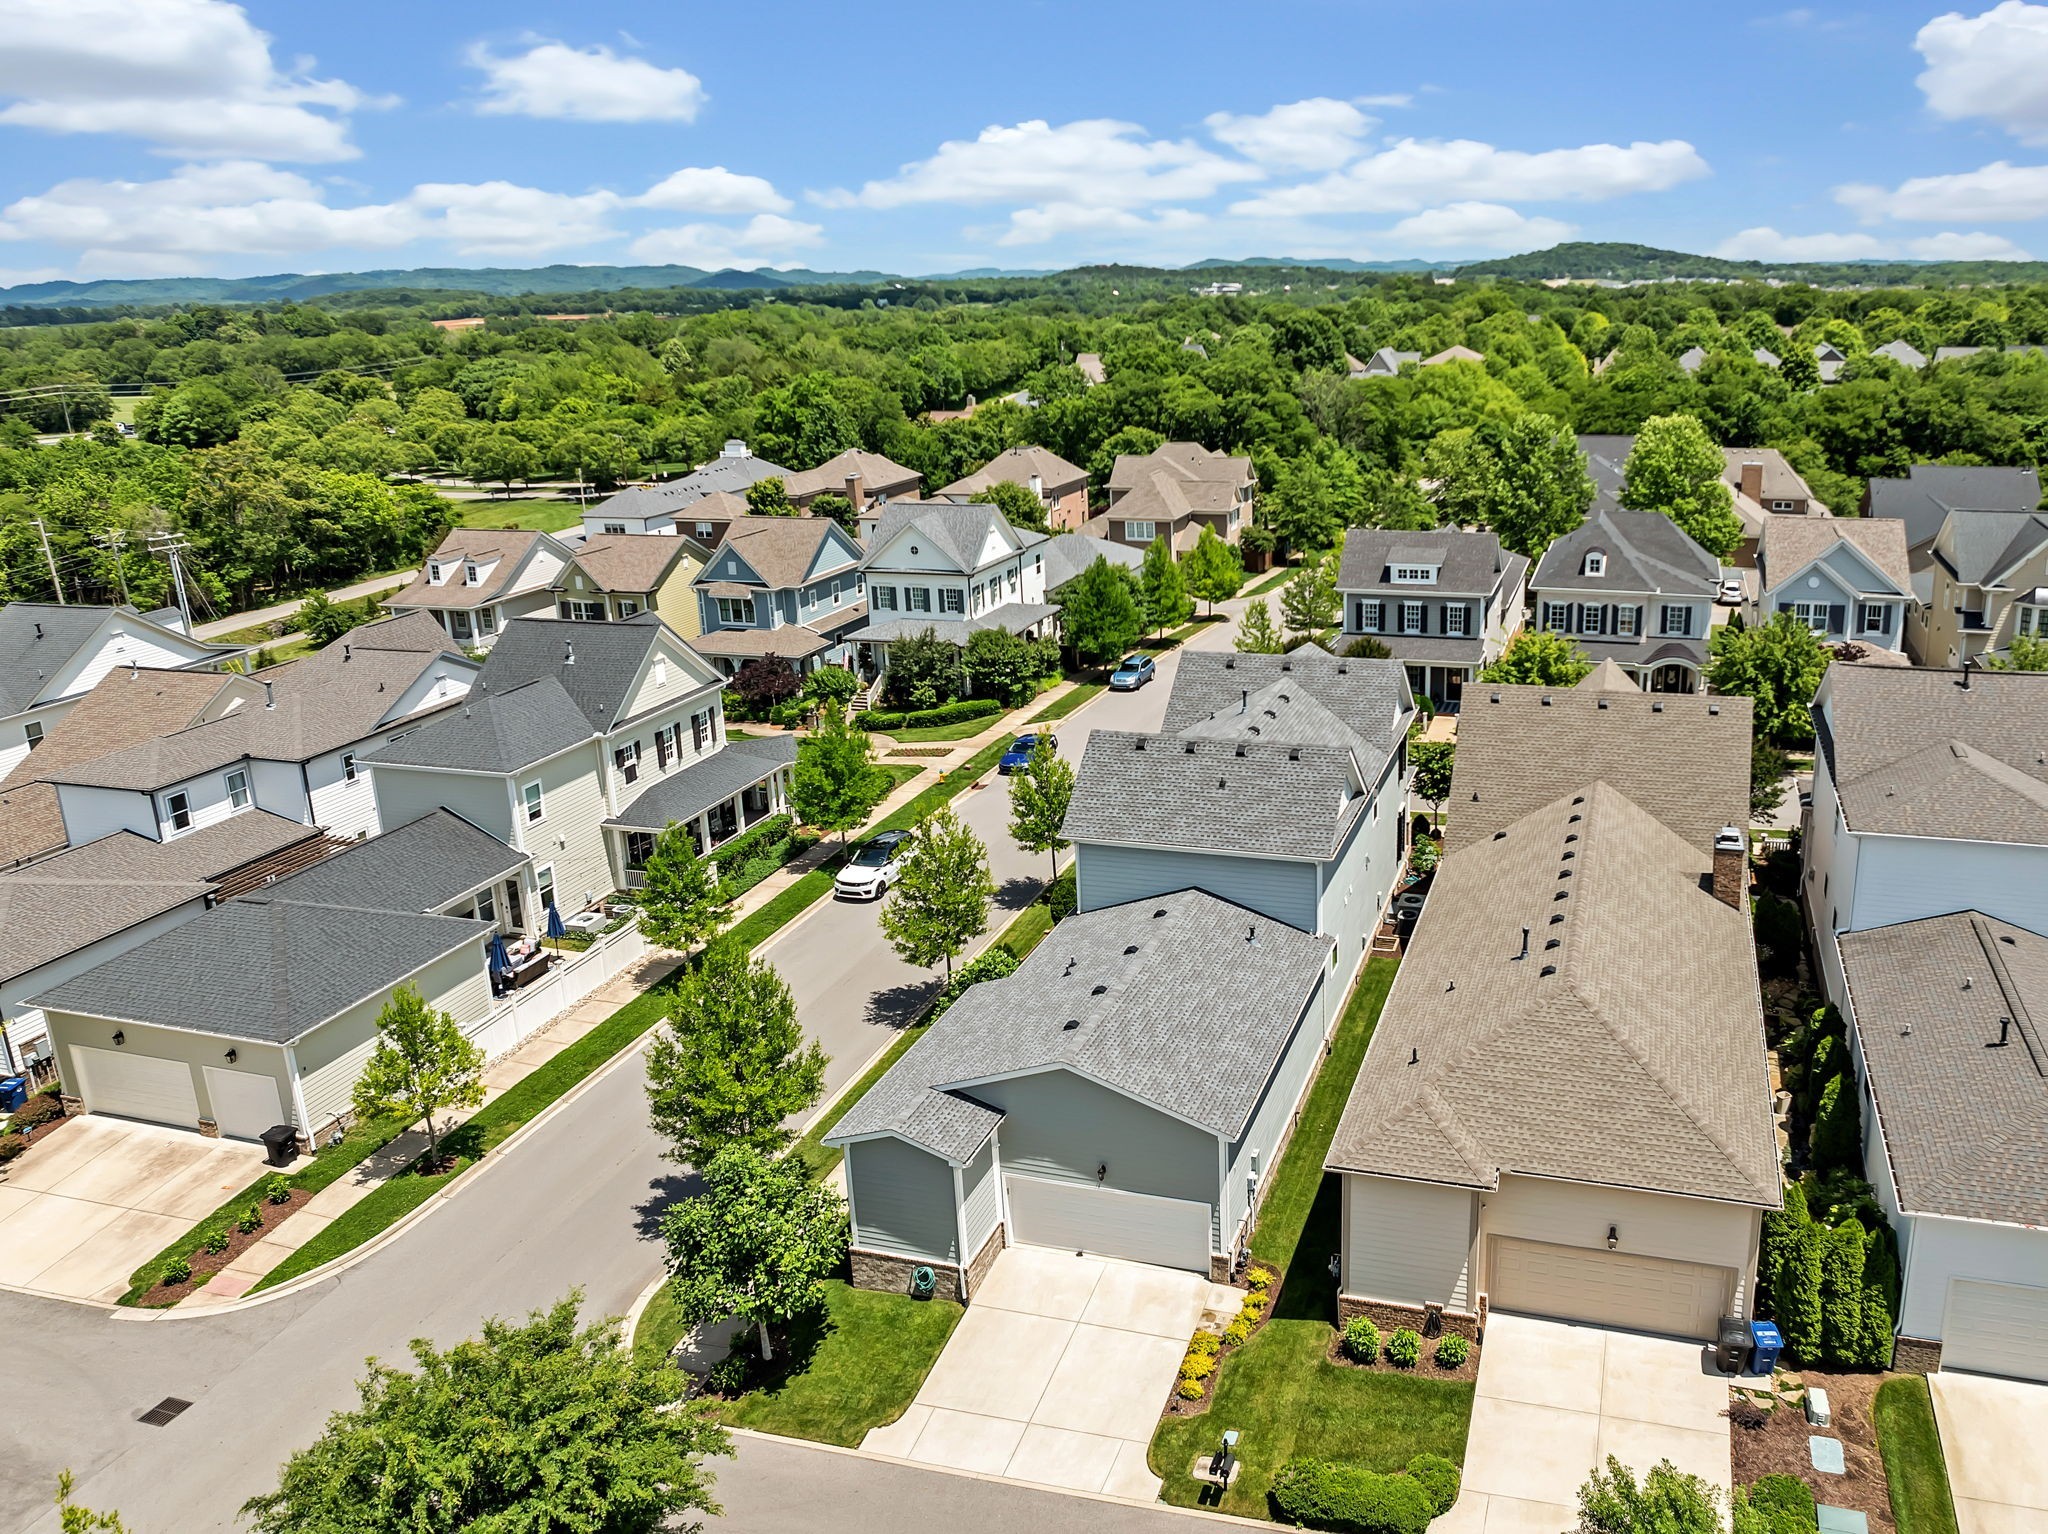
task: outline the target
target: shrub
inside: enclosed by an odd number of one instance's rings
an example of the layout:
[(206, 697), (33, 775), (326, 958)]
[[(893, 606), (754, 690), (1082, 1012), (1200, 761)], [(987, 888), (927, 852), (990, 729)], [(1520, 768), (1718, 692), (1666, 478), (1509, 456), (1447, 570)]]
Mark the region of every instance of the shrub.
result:
[(1357, 1466), (1310, 1459), (1294, 1459), (1284, 1466), (1274, 1480), (1271, 1494), (1274, 1504), (1289, 1521), (1313, 1529), (1338, 1531), (1342, 1534), (1423, 1534), (1433, 1515), (1431, 1498), (1422, 1481), (1409, 1475), (1383, 1475)]
[(1429, 1502), (1433, 1516), (1442, 1516), (1456, 1501), (1461, 1487), (1461, 1476), (1458, 1466), (1445, 1457), (1426, 1453), (1417, 1455), (1408, 1462), (1407, 1473), (1423, 1491)]
[(1457, 1335), (1447, 1335), (1440, 1340), (1435, 1351), (1436, 1362), (1441, 1368), (1459, 1368), (1469, 1356), (1469, 1342), (1465, 1337)]
[(236, 1228), (243, 1233), (253, 1233), (263, 1228), (263, 1219), (260, 1205), (252, 1202), (236, 1222)]
[(1220, 1338), (1214, 1333), (1204, 1331), (1196, 1333), (1189, 1344), (1188, 1355), (1215, 1358), (1220, 1350)]
[(1246, 1341), (1250, 1335), (1251, 1325), (1246, 1317), (1240, 1315), (1229, 1323), (1222, 1335), (1223, 1343), (1233, 1346), (1240, 1345)]
[(166, 1285), (178, 1285), (186, 1282), (192, 1277), (192, 1268), (190, 1260), (184, 1254), (170, 1258), (165, 1264), (162, 1271), (162, 1282)]
[(927, 1021), (934, 1021), (945, 1013), (973, 985), (1006, 977), (1020, 968), (1021, 960), (1009, 949), (997, 944), (962, 967), (934, 1000)]
[(1065, 919), (1076, 912), (1078, 904), (1077, 881), (1074, 869), (1071, 865), (1067, 870), (1058, 875), (1046, 888), (1042, 896), (1049, 908), (1055, 923)]
[(704, 1387), (707, 1392), (724, 1397), (733, 1397), (745, 1393), (749, 1377), (749, 1360), (743, 1352), (734, 1352), (710, 1367), (704, 1378)]
[(1273, 1271), (1263, 1267), (1253, 1266), (1246, 1275), (1246, 1285), (1252, 1292), (1261, 1292), (1269, 1290), (1275, 1278)]
[(927, 728), (991, 717), (1004, 711), (1004, 705), (996, 699), (984, 698), (952, 702), (929, 708), (905, 712), (871, 710), (856, 716), (854, 723), (863, 730), (886, 732), (898, 729)]
[(227, 1251), (230, 1240), (230, 1230), (225, 1226), (215, 1228), (209, 1233), (204, 1242), (204, 1251), (211, 1255), (220, 1255)]
[(1270, 1302), (1268, 1294), (1261, 1291), (1254, 1291), (1247, 1294), (1241, 1303), (1240, 1314), (1255, 1319), (1262, 1316)]
[(1418, 1334), (1406, 1327), (1395, 1331), (1388, 1337), (1385, 1350), (1388, 1360), (1399, 1368), (1413, 1368), (1419, 1359), (1421, 1342)]
[(1761, 1517), (1770, 1534), (1801, 1534), (1818, 1528), (1816, 1498), (1810, 1488), (1796, 1476), (1781, 1473), (1764, 1475), (1748, 1489), (1749, 1504)]
[(40, 1092), (28, 1098), (6, 1121), (6, 1130), (11, 1133), (27, 1130), (63, 1117), (63, 1106), (58, 1096), (50, 1092)]
[(1205, 1386), (1201, 1380), (1182, 1377), (1176, 1387), (1176, 1394), (1181, 1400), (1193, 1401), (1201, 1399), (1205, 1392)]
[(1427, 837), (1416, 839), (1411, 848), (1409, 863), (1411, 870), (1418, 875), (1424, 875), (1433, 871), (1440, 860), (1440, 845), (1436, 840)]
[(1214, 1354), (1195, 1355), (1191, 1354), (1184, 1358), (1178, 1377), (1184, 1380), (1204, 1380), (1214, 1373), (1218, 1360)]
[(266, 1201), (273, 1205), (281, 1205), (289, 1203), (292, 1195), (292, 1189), (289, 1182), (283, 1175), (273, 1173), (263, 1183), (263, 1195)]
[(1819, 1167), (1846, 1167), (1860, 1170), (1862, 1137), (1858, 1094), (1853, 1072), (1845, 1060), (1844, 1067), (1828, 1080), (1821, 1090), (1809, 1142), (1812, 1162)]
[(779, 728), (794, 728), (802, 723), (808, 711), (808, 706), (800, 701), (791, 700), (773, 705), (768, 711), (768, 721)]
[(1372, 1363), (1377, 1360), (1381, 1345), (1381, 1336), (1375, 1324), (1367, 1317), (1357, 1316), (1345, 1325), (1343, 1333), (1343, 1349), (1347, 1356), (1360, 1363)]
[(12, 1132), (0, 1134), (0, 1165), (6, 1165), (28, 1149), (29, 1142), (25, 1136)]

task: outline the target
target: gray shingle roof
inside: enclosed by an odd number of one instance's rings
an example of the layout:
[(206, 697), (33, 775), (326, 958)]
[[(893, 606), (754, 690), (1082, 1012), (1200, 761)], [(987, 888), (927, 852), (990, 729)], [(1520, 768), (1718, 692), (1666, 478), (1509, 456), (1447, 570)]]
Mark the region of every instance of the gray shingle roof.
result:
[(1816, 708), (1817, 734), (1849, 828), (1858, 832), (2048, 846), (2048, 673), (1972, 672), (1967, 689), (1959, 684), (1963, 673), (1946, 669), (1834, 666), (1823, 680), (1824, 717)]
[(1045, 563), (1045, 588), (1049, 595), (1078, 576), (1099, 558), (1135, 570), (1143, 565), (1143, 552), (1127, 545), (1080, 533), (1067, 532), (1054, 535), (1047, 540), (1042, 549)]
[(2041, 503), (2042, 495), (2038, 471), (2031, 468), (1918, 464), (1911, 466), (1905, 479), (1872, 479), (1869, 483), (1869, 517), (1901, 520), (1906, 524), (1908, 546), (1919, 546), (1935, 536), (1951, 511), (2034, 511)]
[(442, 807), (349, 848), (270, 887), (275, 896), (284, 900), (342, 906), (432, 912), (493, 881), (507, 877), (529, 862), (528, 858), (454, 812)]
[(785, 492), (792, 497), (843, 492), (849, 474), (860, 474), (864, 493), (891, 492), (920, 483), (922, 475), (879, 454), (854, 447), (840, 453), (811, 469), (784, 473)]
[(1001, 1118), (958, 1084), (1044, 1069), (1067, 1069), (1231, 1140), (1241, 1135), (1328, 961), (1332, 940), (1304, 933), (1203, 892), (1189, 890), (1069, 917), (1055, 928), (1012, 977), (972, 987), (844, 1116), (827, 1140), (836, 1144), (875, 1134), (895, 1134), (950, 1160), (969, 1159)]
[(1981, 511), (1956, 518), (1950, 531), (1948, 563), (1957, 579), (1967, 584), (1981, 584), (1996, 580), (2020, 560), (2048, 542), (2048, 514), (2032, 512), (1999, 512)]
[[(1900, 1203), (1908, 1211), (2032, 1225), (2048, 1225), (2048, 965), (2048, 938), (1971, 911), (1839, 935), (1839, 947), (1868, 1074)], [(2001, 1018), (2013, 1021), (2001, 1048)]]
[(488, 923), (397, 911), (358, 909), (296, 902), (267, 891), (232, 900), (34, 998), (43, 1008), (269, 1043), (290, 1043), (341, 1012), (377, 996), (435, 960), (470, 944), (480, 948), (492, 929)]
[(548, 676), (504, 690), (472, 691), (462, 704), (430, 723), (363, 754), (365, 763), (450, 769), (484, 773), (511, 773), (593, 738), (590, 720), (558, 679)]
[[(1506, 576), (1512, 579), (1527, 562), (1522, 556), (1505, 552), (1492, 531), (1442, 530), (1433, 534), (1354, 528), (1346, 534), (1337, 585), (1340, 592), (1490, 596)], [(1396, 563), (1439, 565), (1439, 578), (1434, 584), (1392, 583), (1389, 568)]]
[[(110, 617), (124, 617), (134, 623), (154, 622), (132, 608), (16, 602), (0, 605), (0, 717), (24, 711), (42, 697), (50, 684), (99, 633)], [(240, 646), (208, 646), (194, 642), (199, 651), (226, 657), (241, 653)]]
[(1479, 683), (1465, 688), (1449, 812), (1447, 851), (1488, 843), (1495, 833), (1590, 781), (1605, 780), (1703, 855), (1710, 853), (1716, 833), (1726, 825), (1747, 826), (1753, 704), (1748, 697), (1625, 693), (1579, 688), (1556, 689)]
[(711, 757), (650, 784), (617, 816), (603, 822), (610, 827), (658, 832), (675, 822), (685, 822), (796, 761), (796, 742), (793, 736), (778, 735), (760, 739), (730, 740)]
[(1581, 779), (1581, 786), (1515, 820), (1502, 838), (1455, 850), (1443, 861), (1327, 1157), (1331, 1168), (1486, 1189), (1516, 1173), (1777, 1207), (1780, 1186), (1758, 981), (1748, 916), (1701, 887), (1712, 860), (1608, 783)]
[(892, 502), (882, 506), (874, 534), (866, 542), (871, 555), (881, 552), (903, 529), (914, 527), (921, 537), (943, 552), (961, 571), (971, 572), (980, 567), (980, 557), (991, 529), (1008, 530), (1028, 544), (1044, 537), (1012, 528), (998, 508), (986, 503), (924, 502)]
[(489, 654), (477, 684), (487, 696), (545, 678), (554, 678), (582, 712), (592, 732), (606, 733), (624, 718), (633, 685), (664, 627), (657, 613), (643, 612), (628, 620), (610, 623), (585, 623), (546, 617), (520, 618), (508, 624)]
[(1403, 669), (1393, 661), (1339, 658), (1315, 645), (1305, 645), (1283, 656), (1184, 650), (1161, 728), (1172, 734), (1207, 718), (1241, 707), (1244, 691), (1258, 692), (1282, 681), (1315, 700), (1348, 726), (1362, 750), (1360, 765), (1370, 780), (1399, 743), (1414, 708)]
[[(1584, 524), (1551, 543), (1543, 555), (1530, 582), (1532, 590), (1601, 593), (1647, 592), (1670, 595), (1711, 596), (1719, 583), (1720, 563), (1686, 535), (1669, 516), (1611, 507), (1596, 499)], [(1584, 573), (1585, 554), (1596, 549), (1607, 555), (1604, 574), (1596, 576)]]
[(589, 510), (587, 517), (600, 522), (609, 514), (639, 519), (679, 512), (712, 493), (740, 494), (759, 480), (774, 477), (787, 479), (790, 470), (752, 454), (737, 454), (731, 457), (721, 456), (672, 481), (627, 487)]
[(1586, 456), (1588, 474), (1595, 484), (1597, 504), (1604, 504), (1615, 509), (1620, 509), (1620, 495), (1625, 479), (1625, 462), (1634, 445), (1635, 436), (1616, 434), (1588, 434), (1577, 436), (1577, 445)]

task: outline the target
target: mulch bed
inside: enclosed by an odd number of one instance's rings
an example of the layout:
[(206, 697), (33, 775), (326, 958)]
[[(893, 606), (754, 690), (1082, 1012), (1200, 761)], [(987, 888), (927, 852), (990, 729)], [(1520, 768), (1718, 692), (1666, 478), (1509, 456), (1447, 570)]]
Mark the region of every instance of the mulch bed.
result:
[[(1881, 1373), (1834, 1373), (1810, 1369), (1799, 1371), (1795, 1378), (1828, 1391), (1832, 1425), (1821, 1430), (1809, 1426), (1800, 1403), (1779, 1401), (1763, 1426), (1748, 1427), (1731, 1417), (1731, 1466), (1734, 1483), (1747, 1486), (1769, 1473), (1794, 1475), (1812, 1489), (1819, 1503), (1866, 1513), (1872, 1534), (1895, 1534), (1886, 1474), (1877, 1445), (1872, 1410), (1875, 1392), (1888, 1376)], [(1816, 1433), (1842, 1440), (1847, 1472), (1839, 1476), (1816, 1471), (1811, 1463), (1808, 1439)], [(1788, 1378), (1780, 1375), (1781, 1390)]]
[(239, 1254), (272, 1234), (285, 1219), (316, 1195), (295, 1186), (289, 1203), (274, 1205), (259, 1198), (258, 1203), (262, 1213), (263, 1225), (255, 1231), (245, 1233), (231, 1224), (226, 1248), (220, 1253), (207, 1252), (202, 1244), (188, 1254), (192, 1270), (191, 1277), (184, 1283), (173, 1285), (159, 1283), (144, 1294), (138, 1303), (145, 1307), (164, 1307), (177, 1304), (234, 1261)]
[(953, 755), (953, 747), (901, 747), (892, 749), (886, 754), (890, 757), (927, 758), (943, 758)]
[(1435, 1361), (1437, 1338), (1423, 1338), (1421, 1356), (1413, 1367), (1404, 1369), (1388, 1361), (1383, 1352), (1387, 1334), (1382, 1332), (1382, 1354), (1373, 1363), (1361, 1363), (1344, 1352), (1341, 1329), (1333, 1337), (1326, 1353), (1328, 1362), (1341, 1367), (1383, 1373), (1394, 1373), (1450, 1381), (1473, 1381), (1477, 1378), (1482, 1348), (1476, 1341), (1469, 1346), (1464, 1363), (1455, 1368), (1445, 1368)]

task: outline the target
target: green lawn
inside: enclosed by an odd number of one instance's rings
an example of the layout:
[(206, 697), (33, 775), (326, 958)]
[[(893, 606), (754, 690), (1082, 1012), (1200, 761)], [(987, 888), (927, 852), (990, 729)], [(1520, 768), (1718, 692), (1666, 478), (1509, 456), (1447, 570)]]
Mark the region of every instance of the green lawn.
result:
[(457, 525), (466, 528), (500, 529), (510, 527), (554, 533), (575, 527), (581, 523), (582, 509), (576, 502), (513, 496), (482, 501), (468, 500), (453, 503), (457, 509)]
[(998, 942), (1022, 959), (1030, 953), (1051, 929), (1054, 924), (1051, 909), (1042, 902), (1035, 902), (1021, 913), (999, 937)]
[(1888, 1483), (1891, 1505), (1899, 1534), (1957, 1534), (1957, 1520), (1927, 1382), (1923, 1377), (1903, 1376), (1886, 1381), (1878, 1390), (1874, 1404), (1875, 1426)]
[(911, 828), (926, 814), (948, 803), (982, 775), (996, 766), (1009, 744), (1007, 737), (991, 743), (962, 764), (946, 766), (939, 781), (928, 787), (901, 808), (866, 829), (866, 834), (870, 835), (886, 830)]
[(1036, 724), (1055, 721), (1071, 714), (1106, 690), (1106, 683), (1098, 682), (1078, 683), (1068, 692), (1033, 715), (1027, 723)]
[(1249, 589), (1239, 594), (1245, 597), (1256, 597), (1264, 595), (1282, 586), (1295, 572), (1294, 567), (1282, 567), (1274, 570), (1263, 579)]
[(826, 1313), (795, 1336), (789, 1361), (799, 1366), (722, 1408), (720, 1417), (733, 1426), (853, 1448), (870, 1429), (896, 1420), (914, 1397), (962, 1315), (960, 1306), (943, 1300), (915, 1301), (906, 1295), (858, 1289), (838, 1280), (826, 1282)]
[(682, 1315), (665, 1281), (642, 1312), (631, 1341), (635, 1356), (644, 1364), (652, 1365), (663, 1361), (691, 1328)]
[(925, 744), (950, 742), (968, 739), (1001, 725), (1005, 716), (1002, 712), (935, 726), (907, 728), (875, 732), (886, 735), (901, 744)]
[(1289, 1458), (1307, 1454), (1392, 1472), (1425, 1450), (1462, 1462), (1473, 1393), (1471, 1384), (1431, 1378), (1427, 1360), (1412, 1374), (1358, 1370), (1330, 1363), (1325, 1356), (1334, 1336), (1335, 1286), (1326, 1264), (1341, 1239), (1337, 1181), (1323, 1176), (1322, 1163), (1396, 971), (1397, 960), (1376, 956), (1361, 973), (1292, 1139), (1277, 1168), (1249, 1246), (1257, 1260), (1285, 1266), (1286, 1276), (1271, 1322), (1225, 1362), (1207, 1412), (1164, 1422), (1151, 1442), (1150, 1465), (1163, 1479), (1163, 1499), (1181, 1506), (1198, 1505), (1202, 1486), (1188, 1474), (1195, 1456), (1212, 1449), (1224, 1428), (1238, 1428), (1243, 1471), (1219, 1510), (1251, 1517), (1270, 1517), (1267, 1493), (1274, 1475)]

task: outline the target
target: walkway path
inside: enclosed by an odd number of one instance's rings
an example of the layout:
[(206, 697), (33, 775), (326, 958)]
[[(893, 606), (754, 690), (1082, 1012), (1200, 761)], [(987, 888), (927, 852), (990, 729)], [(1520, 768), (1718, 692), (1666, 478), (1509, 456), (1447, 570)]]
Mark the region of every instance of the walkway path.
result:
[[(194, 625), (194, 638), (212, 639), (262, 624), (286, 620), (296, 615), (307, 599), (300, 598)], [(387, 591), (409, 583), (419, 574), (415, 568), (371, 577), (328, 592), (330, 600), (339, 603)]]

